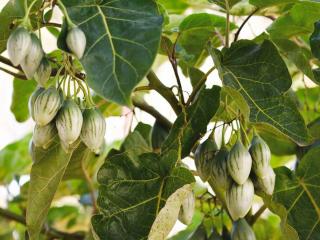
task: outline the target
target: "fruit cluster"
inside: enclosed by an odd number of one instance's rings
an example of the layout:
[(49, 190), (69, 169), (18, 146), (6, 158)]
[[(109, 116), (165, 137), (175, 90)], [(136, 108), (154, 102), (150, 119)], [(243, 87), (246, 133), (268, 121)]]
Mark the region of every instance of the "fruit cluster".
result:
[(81, 109), (77, 102), (70, 98), (65, 98), (62, 89), (58, 90), (52, 86), (47, 89), (39, 87), (31, 96), (29, 100), (29, 110), (32, 117), (36, 123), (33, 134), (33, 142), (35, 146), (44, 148), (44, 149), (48, 148), (55, 138), (56, 134), (58, 134), (63, 148), (66, 152), (69, 152), (75, 142), (80, 138), (89, 149), (98, 154), (103, 143), (106, 127), (104, 118), (98, 109), (92, 108)]
[[(20, 65), (25, 74), (28, 79), (35, 79), (40, 86), (44, 87), (51, 75), (52, 71), (51, 66), (43, 51), (41, 42), (38, 38), (34, 33), (30, 33), (25, 27), (19, 26), (12, 32), (7, 42), (7, 49), (9, 57), (14, 66)], [(85, 50), (86, 44), (86, 38), (84, 34), (81, 29), (77, 27), (73, 27), (68, 33), (66, 39), (66, 43), (71, 52), (78, 58), (81, 59)]]
[[(18, 27), (13, 31), (8, 40), (7, 44), (7, 48), (10, 59), (15, 66), (20, 65), (28, 79), (35, 78), (39, 85), (29, 99), (29, 110), (30, 114), (36, 123), (33, 134), (33, 142), (36, 147), (48, 148), (58, 133), (63, 149), (67, 152), (71, 151), (73, 145), (80, 138), (87, 147), (95, 153), (99, 152), (103, 143), (106, 129), (105, 120), (100, 111), (93, 106), (89, 90), (84, 88), (81, 83), (78, 82), (78, 88), (84, 93), (85, 101), (91, 103), (84, 108), (82, 106), (82, 102), (77, 96), (77, 91), (74, 82), (74, 95), (71, 97), (70, 90), (71, 81), (81, 81), (83, 80), (75, 79), (74, 74), (70, 72), (73, 77), (68, 79), (68, 90), (67, 97), (61, 87), (61, 82), (66, 82), (66, 77), (59, 83), (57, 87), (53, 86), (46, 88), (45, 87), (52, 74), (52, 69), (49, 60), (46, 58), (40, 41), (34, 33), (30, 33), (25, 27)], [(79, 59), (83, 56), (86, 45), (86, 37), (80, 28), (76, 27), (72, 27), (69, 31), (66, 38), (66, 43), (71, 52)], [(55, 79), (59, 79), (60, 70), (58, 72)], [(65, 68), (68, 70), (64, 65), (60, 69)]]
[[(239, 231), (238, 228), (242, 228), (246, 223), (244, 218), (251, 208), (254, 196), (255, 190), (259, 190), (271, 196), (275, 185), (275, 175), (270, 165), (271, 153), (269, 147), (262, 138), (255, 134), (248, 149), (243, 145), (239, 138), (230, 151), (223, 143), (221, 148), (219, 149), (212, 136), (199, 145), (195, 153), (195, 162), (198, 173), (200, 177), (203, 181), (208, 181), (211, 185), (224, 190), (225, 194), (226, 204), (231, 217), (235, 221), (233, 235), (236, 236)], [(235, 237), (231, 239), (255, 239), (253, 238), (239, 238)], [(248, 235), (254, 235), (253, 232)], [(247, 228), (251, 226), (245, 226)]]

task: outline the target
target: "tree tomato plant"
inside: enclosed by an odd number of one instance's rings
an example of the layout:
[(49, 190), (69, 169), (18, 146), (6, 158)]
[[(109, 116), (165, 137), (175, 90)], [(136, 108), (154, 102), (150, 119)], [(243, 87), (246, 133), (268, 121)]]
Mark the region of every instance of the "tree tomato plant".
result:
[[(31, 117), (34, 122), (34, 132), (0, 150), (0, 184), (9, 189), (14, 184), (18, 186), (19, 193), (3, 198), (6, 207), (0, 208), (0, 239), (106, 239), (111, 240), (128, 239), (173, 240), (198, 239), (267, 240), (290, 239), (313, 240), (320, 239), (320, 161), (320, 87), (320, 3), (316, 1), (278, 0), (175, 0), (6, 0), (3, 4), (0, 16), (0, 71), (14, 78), (11, 110), (17, 122), (25, 122)], [(153, 117), (153, 125), (143, 123), (140, 118), (128, 124), (129, 132), (122, 140), (111, 143), (104, 140), (109, 133), (107, 124), (110, 117), (124, 115), (125, 108), (131, 119), (139, 108)], [(171, 119), (154, 105), (148, 96), (154, 92), (167, 102), (166, 109), (175, 114)], [(166, 76), (175, 84), (169, 85), (160, 76), (163, 62), (171, 67)], [(47, 51), (49, 37), (54, 38), (57, 44), (53, 50)], [(260, 34), (243, 34), (248, 27), (258, 30)], [(179, 233), (175, 226), (178, 221), (185, 226)], [(256, 22), (259, 19), (269, 24), (266, 28)], [(75, 200), (75, 204), (68, 204), (68, 198)], [(212, 86), (209, 78), (215, 78)]]

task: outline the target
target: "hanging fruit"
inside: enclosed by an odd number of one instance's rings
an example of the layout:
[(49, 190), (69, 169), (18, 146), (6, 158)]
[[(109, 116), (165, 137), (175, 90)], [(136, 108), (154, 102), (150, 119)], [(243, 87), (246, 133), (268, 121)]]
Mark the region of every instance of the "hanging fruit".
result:
[(68, 47), (75, 56), (79, 59), (81, 59), (85, 50), (86, 46), (86, 37), (83, 31), (78, 27), (73, 27), (68, 33), (66, 38), (66, 42)]
[(21, 64), (22, 69), (26, 75), (28, 79), (32, 79), (39, 66), (44, 55), (44, 54), (40, 41), (35, 34), (32, 33), (31, 36), (31, 44), (30, 48), (25, 57), (22, 61)]
[(45, 90), (36, 98), (34, 106), (34, 117), (35, 121), (39, 126), (43, 126), (46, 125), (53, 120), (60, 108), (62, 103), (61, 100), (59, 93), (55, 87), (51, 86), (51, 87)]
[(250, 155), (247, 149), (243, 146), (242, 142), (238, 139), (236, 143), (232, 148), (229, 153), (227, 163), (228, 171), (231, 176), (236, 183), (240, 184), (240, 185), (245, 183), (249, 176), (251, 170), (252, 164), (252, 160)]
[(81, 139), (90, 150), (96, 153), (100, 153), (100, 149), (103, 143), (106, 130), (106, 125), (105, 120), (101, 113), (98, 109), (94, 108), (89, 108), (91, 109), (85, 109), (83, 112), (83, 123), (80, 138), (81, 136)]
[(231, 183), (226, 193), (226, 199), (227, 207), (232, 218), (234, 220), (245, 217), (246, 215), (249, 211), (252, 205), (254, 194), (254, 187), (252, 181), (249, 179), (247, 179), (244, 184), (240, 185), (236, 183)]
[(61, 141), (68, 145), (70, 145), (76, 141), (79, 137), (80, 135), (83, 122), (83, 119), (81, 111), (78, 105), (72, 100), (71, 99), (67, 99), (64, 103), (59, 112), (56, 119), (56, 124)]
[(241, 218), (233, 223), (231, 234), (231, 240), (256, 240), (255, 234), (254, 233), (252, 229), (245, 219)]
[(255, 174), (260, 177), (263, 176), (265, 171), (268, 170), (270, 164), (271, 154), (270, 149), (266, 143), (262, 138), (257, 135), (255, 135), (251, 141), (251, 145), (249, 149), (252, 159), (252, 167)]
[(11, 33), (7, 42), (7, 49), (9, 57), (14, 66), (17, 66), (22, 63), (29, 51), (32, 44), (31, 36), (27, 29), (23, 27), (18, 27)]
[(217, 144), (216, 143), (213, 138), (208, 138), (208, 139), (199, 145), (196, 150), (195, 155), (195, 163), (197, 170), (198, 173), (202, 181), (207, 181), (211, 174), (211, 165), (216, 154), (218, 150)]

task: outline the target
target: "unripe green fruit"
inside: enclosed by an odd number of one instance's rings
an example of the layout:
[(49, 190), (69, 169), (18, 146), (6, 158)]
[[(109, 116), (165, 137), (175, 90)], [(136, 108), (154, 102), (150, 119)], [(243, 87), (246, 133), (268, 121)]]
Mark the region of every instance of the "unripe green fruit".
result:
[(19, 27), (13, 31), (10, 35), (7, 42), (7, 49), (9, 57), (14, 66), (18, 66), (23, 60), (26, 56), (30, 49), (31, 45), (31, 38), (30, 34), (26, 29), (22, 27)]
[(100, 111), (96, 109), (85, 109), (83, 112), (83, 123), (80, 138), (81, 136), (81, 139), (88, 148), (92, 151), (98, 154), (103, 143), (106, 130), (106, 125), (105, 120)]
[(198, 173), (202, 181), (206, 182), (211, 175), (211, 168), (213, 160), (218, 150), (217, 144), (215, 142), (212, 138), (208, 138), (208, 139), (199, 145), (196, 150), (195, 155), (195, 163), (197, 170)]
[(34, 117), (35, 121), (39, 126), (43, 126), (46, 125), (53, 120), (60, 108), (62, 103), (61, 102), (61, 98), (58, 91), (53, 87), (51, 87), (45, 90), (36, 98), (34, 106)]
[(45, 89), (41, 87), (37, 87), (37, 88), (32, 94), (29, 99), (28, 106), (29, 111), (30, 115), (31, 116), (33, 120), (35, 120), (34, 115), (34, 105), (37, 98)]
[(70, 145), (76, 141), (79, 137), (80, 135), (83, 122), (83, 119), (81, 111), (77, 104), (74, 101), (70, 100), (66, 100), (63, 105), (58, 114), (56, 120), (56, 124), (58, 131), (59, 136), (62, 142), (63, 142)]
[(234, 146), (232, 148), (228, 156), (227, 165), (229, 174), (230, 174), (234, 181), (241, 185), (245, 183), (245, 182), (248, 178), (251, 170), (252, 164), (252, 160), (250, 155), (248, 151), (243, 145), (239, 139)]
[(212, 166), (211, 176), (213, 180), (215, 183), (215, 185), (221, 188), (226, 189), (229, 183), (229, 179), (227, 167), (227, 160), (229, 152), (227, 148), (226, 147), (222, 147), (216, 154), (213, 161)]
[(254, 233), (252, 229), (245, 219), (239, 219), (233, 223), (233, 225), (231, 233), (231, 240), (256, 240), (255, 234)]
[(42, 147), (43, 149), (47, 149), (51, 144), (55, 137), (57, 133), (56, 127), (54, 122), (52, 122), (44, 126), (42, 126), (36, 125), (33, 132), (33, 141), (36, 147)]
[(36, 81), (37, 81), (40, 86), (44, 87), (45, 85), (48, 81), (51, 75), (52, 69), (50, 64), (47, 58), (43, 58), (36, 72), (35, 73), (34, 77)]
[(178, 218), (183, 224), (188, 225), (191, 223), (194, 214), (195, 206), (195, 197), (193, 192), (190, 192), (187, 197), (183, 202), (181, 207), (180, 210)]
[(29, 50), (25, 57), (21, 63), (21, 65), (22, 69), (26, 75), (28, 79), (32, 79), (33, 78), (35, 73), (39, 66), (44, 54), (43, 51), (41, 44), (39, 40), (35, 34), (31, 34), (31, 45)]
[(231, 216), (233, 220), (237, 220), (246, 216), (246, 215), (249, 211), (252, 205), (254, 194), (254, 186), (251, 180), (247, 179), (245, 183), (243, 185), (239, 185), (235, 183), (230, 184), (229, 188), (226, 193), (226, 201), (227, 207)]
[(272, 168), (270, 167), (268, 167), (266, 171), (265, 169), (264, 175), (261, 177), (257, 177), (257, 187), (267, 194), (270, 195), (272, 195), (274, 190), (275, 184), (275, 180), (276, 176)]
[(85, 50), (86, 46), (86, 37), (83, 31), (78, 27), (73, 27), (68, 33), (66, 38), (66, 42), (68, 47), (75, 56), (79, 59), (81, 59)]
[(258, 136), (254, 136), (252, 140), (251, 145), (249, 151), (251, 155), (252, 159), (252, 168), (254, 172), (258, 177), (262, 177), (263, 176), (265, 171), (269, 168), (270, 163), (271, 155), (270, 149), (266, 143), (262, 138)]

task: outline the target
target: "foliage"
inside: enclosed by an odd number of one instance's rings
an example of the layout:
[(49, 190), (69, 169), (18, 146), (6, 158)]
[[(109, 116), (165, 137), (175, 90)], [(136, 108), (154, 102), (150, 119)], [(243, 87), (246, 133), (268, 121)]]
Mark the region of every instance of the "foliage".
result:
[[(174, 1), (158, 0), (79, 0), (8, 0), (0, 13), (0, 70), (13, 75), (13, 91), (10, 109), (17, 122), (26, 122), (30, 117), (30, 110), (35, 114), (36, 130), (33, 134), (46, 140), (45, 146), (35, 146), (30, 133), (0, 150), (0, 182), (8, 191), (9, 195), (5, 200), (6, 209), (0, 207), (0, 239), (7, 239), (64, 239), (167, 239), (176, 240), (229, 239), (235, 235), (235, 226), (241, 223), (253, 238), (253, 229), (256, 239), (319, 239), (320, 199), (319, 193), (320, 91), (320, 3), (316, 1), (281, 0), (178, 0)], [(112, 143), (101, 141), (105, 130), (104, 119), (133, 118), (138, 120), (123, 139)], [(187, 196), (194, 192), (196, 209), (191, 223), (179, 233), (168, 235), (176, 222)], [(43, 44), (18, 51), (7, 46), (10, 35), (18, 27), (24, 27), (34, 41)], [(196, 156), (195, 151), (206, 139), (216, 140), (218, 149), (202, 151), (201, 156), (207, 160), (200, 167), (206, 169), (207, 186), (199, 178), (199, 170), (188, 164)], [(260, 35), (244, 39), (243, 29), (255, 21), (255, 15), (272, 21), (266, 29), (259, 29)], [(173, 122), (147, 99), (155, 92), (164, 98), (175, 113)], [(175, 79), (174, 86), (167, 86), (156, 74), (161, 64), (166, 61), (172, 66), (172, 73), (166, 73), (166, 77)], [(27, 101), (37, 88), (37, 81), (55, 93), (55, 103), (48, 94), (33, 95), (33, 101)], [(136, 113), (136, 108), (149, 113), (155, 120), (153, 126), (143, 123)], [(57, 40), (58, 49), (45, 53), (47, 33)], [(83, 118), (83, 113), (96, 108), (100, 123)], [(46, 119), (50, 114), (51, 135), (45, 131), (39, 118), (42, 113)], [(216, 169), (219, 149), (224, 151), (225, 168)], [(17, 67), (5, 56), (24, 53)], [(262, 145), (256, 146), (253, 157), (252, 141), (258, 134), (264, 140)], [(243, 182), (249, 182), (251, 193), (249, 201), (243, 193)], [(226, 184), (217, 184), (217, 172), (223, 170)], [(8, 46), (19, 46), (22, 37), (18, 33)], [(260, 207), (257, 212), (250, 210), (254, 191), (254, 203)], [(40, 61), (49, 64), (41, 76)], [(216, 75), (214, 86), (207, 79)], [(257, 165), (252, 171), (250, 156)], [(241, 150), (228, 152), (240, 144)], [(192, 92), (186, 92), (186, 85), (192, 87)], [(82, 121), (87, 121), (85, 134)], [(243, 156), (250, 162), (241, 163)], [(225, 194), (233, 189), (237, 194)], [(268, 168), (256, 169), (259, 164)], [(11, 192), (13, 186), (20, 191)], [(65, 108), (67, 102), (73, 107)], [(266, 208), (271, 210), (262, 215)]]

